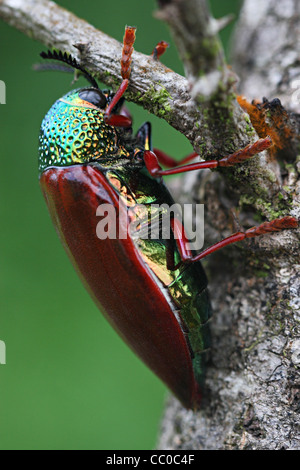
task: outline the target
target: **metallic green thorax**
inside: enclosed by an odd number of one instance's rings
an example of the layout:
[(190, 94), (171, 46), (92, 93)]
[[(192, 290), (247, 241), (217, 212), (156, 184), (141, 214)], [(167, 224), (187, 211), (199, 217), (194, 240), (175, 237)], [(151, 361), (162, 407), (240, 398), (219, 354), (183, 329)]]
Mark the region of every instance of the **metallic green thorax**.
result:
[(127, 156), (128, 153), (125, 148), (119, 145), (116, 130), (111, 126), (105, 124), (103, 117), (105, 110), (101, 110), (81, 99), (78, 94), (79, 90), (75, 90), (70, 92), (56, 102), (49, 111), (42, 122), (39, 140), (40, 141), (39, 152), (39, 173), (52, 166), (64, 167), (79, 163), (87, 163), (91, 161), (100, 161), (102, 156)]

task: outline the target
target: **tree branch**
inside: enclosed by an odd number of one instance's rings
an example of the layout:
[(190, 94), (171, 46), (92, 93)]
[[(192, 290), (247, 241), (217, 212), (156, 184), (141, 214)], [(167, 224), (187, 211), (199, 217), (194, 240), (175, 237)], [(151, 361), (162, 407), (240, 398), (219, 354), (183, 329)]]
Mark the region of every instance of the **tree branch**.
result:
[[(214, 110), (222, 119), (212, 124), (212, 117), (207, 106), (198, 106), (192, 98), (190, 92), (190, 84), (187, 79), (177, 74), (150, 56), (134, 51), (132, 71), (129, 89), (126, 95), (127, 99), (140, 105), (152, 113), (164, 119), (172, 126), (186, 136), (200, 155), (222, 154), (247, 143), (243, 133), (246, 124), (242, 118), (243, 114), (236, 102), (233, 94), (229, 95), (226, 88), (226, 101), (220, 95), (218, 100), (214, 99)], [(121, 43), (101, 32), (83, 20), (48, 0), (0, 0), (0, 16), (11, 25), (17, 28), (30, 37), (43, 43), (48, 47), (60, 49), (70, 53), (78, 58), (78, 51), (73, 45), (77, 43), (85, 43), (91, 45), (85, 58), (85, 67), (105, 84), (116, 88), (120, 81), (120, 71)], [(222, 144), (219, 135), (227, 135), (227, 145)], [(190, 5), (188, 0), (185, 5)]]
[[(196, 413), (186, 412), (174, 397), (169, 399), (162, 425), (161, 437), (158, 445), (160, 449), (257, 449), (300, 449), (298, 404), (300, 387), (299, 364), (300, 344), (299, 340), (300, 290), (299, 265), (299, 229), (279, 234), (275, 237), (262, 237), (254, 243), (225, 250), (208, 259), (206, 269), (209, 275), (209, 282), (214, 314), (211, 325), (212, 335), (211, 359), (208, 365), (206, 385), (202, 410)], [(234, 39), (234, 68), (241, 75), (240, 89), (250, 98), (262, 98), (262, 94), (270, 98), (275, 98), (279, 95), (285, 105), (297, 111), (300, 101), (291, 103), (293, 79), (299, 77), (299, 64), (298, 53), (299, 45), (300, 11), (298, 0), (245, 0), (241, 16)], [(178, 193), (183, 201), (193, 198), (205, 204), (206, 210), (205, 230), (206, 244), (210, 244), (231, 233), (228, 211), (237, 205), (232, 192), (227, 192), (219, 175), (208, 173), (196, 179), (181, 180)], [(281, 166), (277, 166), (279, 178), (284, 189), (279, 194), (286, 192), (290, 214), (300, 219), (300, 162), (295, 159), (299, 148), (299, 116), (287, 112), (294, 125), (294, 139), (288, 141), (280, 154)], [(251, 224), (251, 212), (246, 211), (248, 194), (239, 198), (239, 218)], [(267, 118), (272, 120), (272, 108), (269, 108)], [(270, 209), (275, 207), (274, 198)], [(290, 161), (290, 147), (293, 155)]]
[(190, 84), (191, 92), (192, 97), (196, 99), (201, 103), (214, 100), (219, 96), (226, 100), (233, 84), (238, 79), (227, 67), (222, 46), (218, 34), (219, 30), (223, 28), (226, 23), (230, 18), (217, 20), (212, 17), (207, 4), (206, 0), (180, 0), (174, 1), (162, 0), (158, 0), (160, 10), (156, 13), (156, 17), (163, 20), (169, 24), (181, 59), (184, 66), (186, 76)]
[[(222, 141), (221, 154), (224, 150), (230, 153), (236, 149), (237, 141), (241, 147), (250, 141), (254, 141), (257, 137), (247, 114), (240, 112), (240, 108), (236, 104), (235, 96), (232, 92), (232, 81), (237, 81), (237, 77), (226, 65), (222, 48), (217, 33), (231, 16), (218, 20), (212, 18), (206, 0), (158, 0), (160, 9), (155, 15), (168, 23), (175, 41), (188, 78), (193, 98), (201, 104), (200, 108), (203, 113), (210, 116), (209, 123), (210, 128), (216, 139)], [(242, 169), (238, 167), (230, 169), (230, 172), (223, 172), (229, 190), (238, 198), (243, 193), (243, 200), (247, 202), (269, 218), (274, 218), (274, 214), (290, 210), (287, 200), (287, 196), (282, 189), (282, 181), (279, 164), (274, 158), (270, 159), (263, 154), (251, 161)], [(291, 153), (291, 160), (295, 159), (298, 150), (300, 121), (295, 122), (294, 116), (289, 123), (293, 128), (294, 142), (291, 137), (288, 143)], [(203, 158), (207, 159), (211, 156), (208, 144)], [(238, 48), (241, 41), (237, 39), (236, 43)], [(242, 53), (247, 57), (247, 48)], [(198, 131), (203, 134), (203, 126)], [(243, 25), (240, 30), (242, 36)], [(219, 111), (224, 106), (223, 112)], [(250, 44), (246, 46), (251, 49)]]
[[(206, 159), (229, 154), (255, 140), (257, 136), (245, 114), (238, 104), (232, 90), (233, 74), (229, 73), (225, 63), (221, 46), (216, 34), (218, 27), (225, 22), (212, 19), (204, 0), (174, 0), (160, 2), (161, 8), (156, 15), (166, 17), (171, 10), (170, 23), (175, 38), (180, 33), (178, 42), (181, 46), (181, 53), (189, 75), (187, 79), (175, 73), (151, 57), (135, 51), (133, 55), (132, 75), (126, 98), (142, 106), (152, 113), (164, 119), (172, 126), (186, 136), (200, 156)], [(87, 69), (103, 82), (116, 88), (120, 82), (120, 61), (122, 45), (118, 42), (49, 0), (0, 0), (0, 17), (29, 36), (44, 43), (47, 47), (52, 47), (66, 51), (78, 58), (78, 51), (73, 44), (81, 43), (90, 45), (84, 58), (84, 64)], [(267, 206), (262, 201), (269, 204), (281, 187), (276, 175), (276, 168), (272, 169), (266, 162), (265, 155), (261, 154), (244, 165), (250, 171), (244, 174), (234, 168), (231, 174), (231, 187), (234, 191), (238, 182), (243, 191), (256, 197), (256, 207), (268, 216)], [(191, 60), (196, 54), (198, 46), (206, 58), (198, 60), (195, 67), (191, 67)], [(193, 8), (202, 28), (196, 28), (192, 16)], [(219, 77), (218, 82), (210, 79), (212, 75)], [(190, 93), (190, 88), (197, 100), (193, 99)], [(210, 82), (216, 84), (211, 87)]]

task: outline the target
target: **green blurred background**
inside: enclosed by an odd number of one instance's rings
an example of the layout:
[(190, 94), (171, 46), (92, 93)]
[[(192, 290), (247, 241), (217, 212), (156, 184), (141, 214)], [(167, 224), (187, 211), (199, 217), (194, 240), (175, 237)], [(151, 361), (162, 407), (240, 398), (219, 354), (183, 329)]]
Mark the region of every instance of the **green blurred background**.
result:
[[(0, 143), (1, 147), (0, 202), (1, 227), (0, 234), (0, 340), (5, 341), (7, 349), (7, 365), (0, 365), (0, 449), (134, 449), (150, 449), (155, 447), (159, 424), (167, 391), (164, 386), (133, 354), (115, 334), (101, 315), (78, 279), (55, 233), (39, 188), (37, 173), (38, 134), (41, 120), (54, 101), (70, 89), (70, 76), (56, 73), (38, 73), (31, 71), (32, 64), (37, 62), (39, 52), (46, 48), (0, 21), (1, 66), (0, 79), (7, 83), (6, 105), (0, 105)], [(57, 2), (113, 37), (122, 40), (125, 24), (138, 26), (135, 49), (149, 54), (157, 42), (164, 39), (172, 45), (163, 58), (164, 64), (182, 74), (182, 67), (166, 26), (152, 16), (157, 6), (155, 1), (125, 0), (100, 1), (62, 0)], [(136, 128), (147, 119), (153, 123), (153, 141), (156, 146), (176, 156), (187, 154), (191, 148), (186, 139), (163, 122), (134, 105), (130, 104)], [(214, 14), (218, 17), (230, 12), (238, 13), (240, 0), (211, 1)], [(226, 48), (232, 25), (221, 33)]]

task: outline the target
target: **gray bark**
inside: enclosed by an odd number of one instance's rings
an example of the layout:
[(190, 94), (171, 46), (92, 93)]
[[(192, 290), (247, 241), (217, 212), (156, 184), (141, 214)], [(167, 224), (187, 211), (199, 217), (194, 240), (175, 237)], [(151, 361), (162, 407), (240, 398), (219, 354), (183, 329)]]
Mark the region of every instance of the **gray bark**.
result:
[[(162, 423), (158, 449), (299, 449), (300, 345), (299, 321), (300, 317), (299, 233), (289, 231), (278, 235), (261, 237), (254, 242), (227, 249), (210, 258), (207, 268), (210, 278), (210, 287), (214, 312), (212, 323), (213, 346), (208, 367), (205, 395), (202, 410), (195, 413), (183, 409), (176, 399), (169, 397)], [(300, 8), (298, 0), (245, 0), (232, 45), (232, 67), (240, 77), (239, 89), (249, 99), (266, 97), (270, 99), (279, 97), (287, 108), (299, 112), (300, 83), (295, 82), (300, 76), (299, 48)], [(193, 196), (206, 204), (206, 241), (208, 245), (228, 234), (230, 208), (238, 207), (231, 194), (224, 190), (224, 180), (215, 174), (196, 178), (189, 176), (181, 196), (182, 200), (190, 198), (190, 189), (193, 185)], [(300, 162), (294, 158), (291, 165), (281, 164), (285, 169), (277, 172), (281, 185), (290, 193), (290, 213), (299, 218), (300, 207)], [(239, 216), (251, 220), (251, 213), (245, 214), (245, 206)]]
[(248, 96), (253, 98), (266, 96), (270, 98), (280, 98), (284, 106), (293, 111), (300, 113), (300, 63), (299, 59), (300, 37), (300, 3), (294, 0), (272, 1), (259, 2), (254, 0), (245, 2), (233, 42), (232, 47), (234, 69), (240, 77), (240, 91)]

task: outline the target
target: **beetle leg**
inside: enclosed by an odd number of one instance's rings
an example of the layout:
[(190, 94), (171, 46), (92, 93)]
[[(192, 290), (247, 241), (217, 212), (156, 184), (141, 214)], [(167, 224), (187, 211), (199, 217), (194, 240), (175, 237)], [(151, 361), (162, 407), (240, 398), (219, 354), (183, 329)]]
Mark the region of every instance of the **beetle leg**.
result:
[(145, 164), (150, 174), (155, 177), (179, 174), (185, 172), (207, 168), (229, 167), (242, 162), (267, 149), (272, 145), (272, 141), (269, 136), (259, 140), (234, 153), (224, 157), (219, 160), (212, 160), (197, 162), (190, 164), (167, 170), (162, 170), (159, 164), (158, 159), (155, 153), (149, 150), (144, 151), (144, 158)]
[(138, 147), (140, 145), (143, 149), (148, 150), (150, 150), (151, 146), (151, 125), (149, 122), (145, 122), (138, 130), (135, 137), (136, 137)]
[(131, 64), (132, 58), (133, 46), (135, 39), (135, 27), (126, 26), (125, 30), (125, 34), (123, 40), (123, 45), (121, 63), (121, 70), (122, 82), (120, 86), (106, 110), (104, 115), (104, 119), (106, 123), (112, 126), (121, 127), (131, 127), (132, 123), (132, 119), (123, 115), (114, 115), (112, 111), (122, 97), (128, 87), (131, 70)]
[(124, 79), (109, 105), (108, 106), (105, 112), (104, 117), (105, 123), (112, 126), (121, 127), (131, 127), (132, 123), (132, 119), (122, 115), (118, 114), (116, 115), (112, 114), (113, 109), (117, 104), (124, 94), (128, 86), (129, 81), (128, 79)]
[(168, 43), (164, 41), (160, 41), (155, 47), (152, 52), (152, 56), (154, 59), (155, 60), (159, 60), (162, 54), (164, 54), (166, 50), (169, 46), (169, 44)]
[(167, 244), (166, 249), (166, 261), (167, 269), (171, 271), (173, 271), (177, 269), (177, 267), (175, 264), (175, 256), (174, 258), (175, 253), (174, 248), (174, 240), (168, 239), (166, 241)]
[[(175, 217), (170, 220), (171, 226), (174, 236), (174, 240), (173, 240), (177, 247), (181, 258), (181, 261), (175, 265), (174, 249), (174, 245), (169, 245), (167, 252), (167, 268), (173, 271), (178, 269), (183, 263), (192, 258), (192, 252), (190, 248), (190, 242), (187, 237), (185, 231), (184, 227), (180, 220)], [(169, 252), (172, 248), (172, 264), (170, 263), (171, 257), (171, 253)]]
[(192, 256), (187, 240), (184, 234), (182, 237), (182, 224), (176, 219), (173, 220), (172, 227), (179, 251), (183, 262), (190, 263), (196, 262), (216, 251), (230, 244), (241, 241), (247, 238), (252, 238), (269, 233), (283, 231), (281, 230), (296, 228), (298, 225), (298, 221), (293, 217), (287, 216), (285, 217), (261, 224), (257, 227), (253, 227), (243, 232), (237, 232), (226, 238), (220, 241), (196, 255)]
[(168, 155), (164, 152), (160, 150), (155, 148), (153, 151), (158, 159), (159, 163), (168, 168), (172, 168), (180, 166), (178, 165), (183, 165), (189, 162), (199, 156), (195, 151), (182, 159), (178, 161)]

